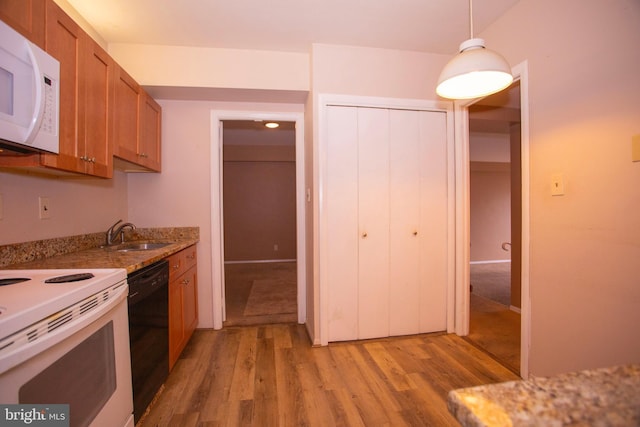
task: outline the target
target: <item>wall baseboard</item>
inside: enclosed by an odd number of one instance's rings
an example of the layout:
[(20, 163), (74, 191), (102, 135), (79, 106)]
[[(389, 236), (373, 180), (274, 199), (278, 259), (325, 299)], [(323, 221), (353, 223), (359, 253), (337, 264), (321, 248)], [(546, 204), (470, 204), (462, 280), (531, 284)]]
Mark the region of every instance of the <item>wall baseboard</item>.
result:
[(259, 263), (274, 263), (291, 262), (295, 262), (298, 260), (294, 259), (274, 259), (270, 260), (252, 260), (230, 261), (225, 261), (224, 264), (240, 264)]
[(470, 264), (482, 264), (501, 263), (509, 263), (512, 261), (509, 259), (505, 259), (507, 260), (495, 260), (477, 261), (470, 261)]

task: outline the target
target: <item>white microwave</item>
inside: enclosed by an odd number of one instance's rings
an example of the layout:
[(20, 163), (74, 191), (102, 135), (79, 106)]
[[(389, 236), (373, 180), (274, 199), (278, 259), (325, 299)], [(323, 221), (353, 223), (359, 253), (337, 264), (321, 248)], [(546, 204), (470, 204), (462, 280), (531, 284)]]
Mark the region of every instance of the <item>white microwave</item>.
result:
[(0, 20), (0, 151), (6, 150), (17, 153), (44, 152), (59, 153), (59, 100), (60, 66), (58, 61)]

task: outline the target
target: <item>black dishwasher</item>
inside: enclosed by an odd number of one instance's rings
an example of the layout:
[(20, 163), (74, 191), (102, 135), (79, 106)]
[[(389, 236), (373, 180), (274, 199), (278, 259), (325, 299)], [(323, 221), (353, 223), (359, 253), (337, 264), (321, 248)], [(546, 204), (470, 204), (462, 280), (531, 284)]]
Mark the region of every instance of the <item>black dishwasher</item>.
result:
[(163, 260), (129, 274), (127, 279), (129, 287), (128, 305), (129, 311), (129, 325), (134, 411), (134, 417), (135, 423), (139, 420), (168, 376), (169, 369), (168, 356), (168, 280), (169, 274), (168, 261)]

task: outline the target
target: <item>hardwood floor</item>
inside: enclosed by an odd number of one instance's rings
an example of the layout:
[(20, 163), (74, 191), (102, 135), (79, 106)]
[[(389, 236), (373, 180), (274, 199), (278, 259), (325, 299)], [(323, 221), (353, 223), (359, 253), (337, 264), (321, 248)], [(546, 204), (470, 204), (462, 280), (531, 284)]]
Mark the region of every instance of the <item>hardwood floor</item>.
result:
[(470, 326), (469, 335), (464, 338), (487, 352), (515, 373), (520, 373), (521, 315), (509, 309), (509, 307), (496, 302), (473, 294), (470, 297)]
[(139, 422), (139, 426), (384, 426), (439, 426), (458, 425), (446, 408), (446, 396), (450, 389), (518, 379), (518, 377), (486, 354), (456, 335), (432, 334), (332, 344), (325, 347), (311, 347), (304, 325), (292, 323), (256, 326), (228, 327), (221, 330), (197, 330), (146, 416)]

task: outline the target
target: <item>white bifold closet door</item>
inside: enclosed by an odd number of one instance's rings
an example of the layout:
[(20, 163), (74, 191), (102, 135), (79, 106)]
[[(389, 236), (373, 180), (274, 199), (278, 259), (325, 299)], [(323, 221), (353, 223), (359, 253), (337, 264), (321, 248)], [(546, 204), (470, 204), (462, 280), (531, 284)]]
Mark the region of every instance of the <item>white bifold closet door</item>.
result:
[(322, 262), (326, 262), (329, 316), (329, 341), (360, 339), (446, 330), (447, 251), (447, 180), (446, 117), (444, 112), (401, 110), (377, 108), (333, 106), (328, 108), (328, 123), (326, 188), (324, 205), (327, 213), (327, 258)]

